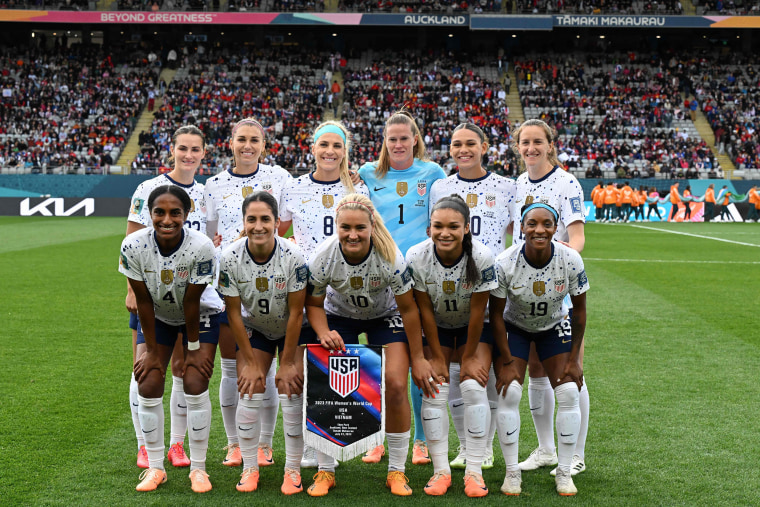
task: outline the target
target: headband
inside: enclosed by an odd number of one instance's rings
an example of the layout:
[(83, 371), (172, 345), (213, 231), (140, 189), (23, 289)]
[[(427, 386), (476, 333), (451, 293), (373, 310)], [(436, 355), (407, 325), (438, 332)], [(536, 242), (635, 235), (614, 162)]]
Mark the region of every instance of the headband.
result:
[(529, 204), (521, 216), (521, 222), (524, 221), (525, 217), (529, 211), (538, 208), (542, 208), (546, 209), (552, 213), (555, 219), (555, 222), (557, 222), (559, 217), (557, 211), (549, 205), (539, 202)]
[(346, 141), (346, 136), (343, 130), (335, 125), (329, 124), (320, 128), (314, 133), (313, 138), (313, 142), (317, 143), (316, 142), (321, 135), (328, 133), (333, 133), (339, 135), (342, 139), (345, 145)]
[(232, 131), (231, 136), (232, 138), (236, 131), (242, 126), (248, 124), (256, 127), (260, 129), (263, 135), (265, 132), (264, 127), (257, 121), (253, 119), (243, 119), (236, 124)]
[(338, 206), (336, 209), (336, 214), (337, 216), (338, 211), (344, 206), (348, 204), (357, 204), (363, 207), (367, 210), (370, 215), (371, 219), (372, 218), (374, 217), (372, 209), (371, 209), (363, 203), (356, 201), (346, 201)]
[(446, 196), (438, 200), (434, 205), (431, 211), (431, 216), (434, 211), (441, 209), (453, 209), (459, 212), (465, 217), (469, 217), (469, 209), (464, 201), (455, 199), (451, 196)]

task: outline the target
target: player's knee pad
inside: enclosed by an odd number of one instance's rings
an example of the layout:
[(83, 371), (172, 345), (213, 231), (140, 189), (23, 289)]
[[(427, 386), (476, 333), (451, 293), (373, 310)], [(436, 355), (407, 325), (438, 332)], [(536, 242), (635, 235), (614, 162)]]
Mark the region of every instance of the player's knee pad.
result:
[(220, 402), (223, 408), (224, 407), (236, 406), (238, 404), (239, 396), (236, 378), (222, 377), (220, 384)]
[(577, 441), (581, 417), (579, 403), (579, 392), (577, 386), (573, 383), (567, 383), (556, 387), (555, 394), (557, 398), (558, 409), (556, 419), (556, 425), (559, 442), (567, 444), (573, 444)]
[(279, 396), (276, 391), (272, 394), (268, 388), (264, 394), (261, 405), (262, 408), (269, 408), (273, 407), (278, 406), (279, 402)]
[(200, 441), (208, 440), (210, 429), (211, 413), (207, 410), (195, 410), (190, 413), (188, 424), (189, 437), (193, 440)]
[(150, 407), (146, 407), (141, 403), (138, 409), (138, 416), (145, 441), (149, 444), (153, 444), (158, 442), (162, 436), (162, 430), (159, 426), (159, 416), (154, 412), (149, 410)]
[(236, 421), (238, 428), (238, 437), (246, 439), (258, 438), (260, 430), (260, 421), (259, 410), (261, 406), (263, 395), (259, 394), (255, 394), (249, 398), (247, 396), (239, 401), (236, 414)]
[(469, 436), (476, 437), (484, 437), (489, 426), (487, 423), (487, 418), (490, 412), (489, 407), (483, 403), (478, 405), (468, 406), (465, 409), (465, 424)]
[(499, 403), (499, 408), (497, 416), (497, 422), (499, 429), (499, 437), (501, 442), (505, 444), (517, 443), (519, 437), (520, 421), (519, 408), (519, 404), (522, 394), (522, 387), (517, 381), (513, 381), (507, 389), (504, 397)]

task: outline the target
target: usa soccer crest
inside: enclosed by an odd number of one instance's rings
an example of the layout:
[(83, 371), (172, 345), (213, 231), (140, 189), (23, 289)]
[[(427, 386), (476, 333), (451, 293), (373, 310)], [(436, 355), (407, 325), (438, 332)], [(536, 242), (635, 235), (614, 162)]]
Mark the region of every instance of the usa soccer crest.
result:
[(278, 290), (284, 290), (286, 286), (286, 278), (282, 276), (275, 276), (274, 279), (275, 288)]
[(417, 191), (420, 196), (424, 196), (426, 194), (426, 190), (427, 184), (426, 186), (426, 181), (419, 181), (417, 184)]
[(360, 358), (357, 356), (331, 356), (329, 359), (329, 385), (332, 390), (339, 395), (344, 398), (348, 396), (358, 389), (360, 376)]
[(256, 287), (260, 292), (264, 292), (268, 290), (269, 286), (268, 285), (268, 278), (264, 277), (257, 277), (255, 283)]
[(266, 182), (262, 184), (262, 190), (267, 192), (271, 194), (273, 193), (273, 187), (271, 182)]
[(334, 196), (332, 195), (323, 195), (322, 198), (322, 203), (325, 208), (331, 208), (334, 204)]
[(173, 281), (173, 279), (174, 275), (172, 270), (169, 270), (165, 269), (160, 271), (160, 276), (162, 283), (166, 285), (170, 285)]
[(181, 279), (187, 279), (189, 275), (189, 271), (187, 267), (185, 266), (181, 266), (177, 268), (177, 277)]
[(492, 194), (486, 194), (485, 198), (485, 202), (487, 206), (491, 208), (495, 206), (496, 202), (496, 196)]
[(564, 291), (565, 287), (565, 283), (564, 280), (560, 280), (562, 281), (556, 281), (554, 285), (554, 287), (555, 291), (560, 293)]
[(374, 274), (370, 274), (369, 277), (370, 286), (375, 287), (375, 288), (380, 286), (382, 282), (381, 279), (380, 275)]
[(355, 276), (350, 278), (350, 285), (352, 289), (357, 290), (363, 288), (363, 278), (359, 276)]
[(537, 281), (533, 282), (533, 293), (537, 296), (541, 296), (545, 294), (546, 293), (546, 289), (545, 282), (543, 281)]
[(478, 202), (478, 195), (476, 194), (467, 194), (466, 198), (466, 202), (468, 206), (468, 207), (473, 208), (477, 206)]
[(396, 189), (398, 195), (402, 197), (406, 195), (408, 192), (408, 186), (407, 182), (397, 182)]
[(442, 285), (442, 289), (444, 293), (449, 294), (453, 294), (456, 290), (456, 282), (454, 281), (443, 281)]
[(242, 197), (245, 199), (248, 196), (253, 194), (253, 188), (249, 186), (243, 186), (241, 190)]

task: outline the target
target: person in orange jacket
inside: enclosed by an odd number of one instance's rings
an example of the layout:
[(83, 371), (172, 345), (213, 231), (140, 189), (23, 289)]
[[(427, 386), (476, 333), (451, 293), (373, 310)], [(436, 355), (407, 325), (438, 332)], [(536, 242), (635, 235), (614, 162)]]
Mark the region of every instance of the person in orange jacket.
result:
[(603, 218), (603, 181), (600, 180), (596, 186), (592, 190), (590, 194), (591, 200), (595, 208), (595, 221), (600, 223)]
[[(730, 202), (730, 198), (732, 194), (730, 190), (728, 190), (727, 185), (724, 185), (719, 194), (718, 201), (719, 199), (721, 205), (720, 214), (721, 221), (729, 221), (734, 221), (732, 216), (727, 208)], [(724, 217), (728, 217), (725, 220)]]
[(615, 208), (617, 201), (617, 197), (618, 191), (615, 186), (614, 182), (609, 182), (604, 191), (604, 221), (609, 222), (614, 219)]
[(748, 222), (758, 222), (760, 219), (760, 194), (758, 194), (757, 186), (755, 185), (748, 191), (749, 197), (749, 205), (750, 203), (749, 211), (747, 219)]
[(708, 187), (705, 193), (704, 200), (705, 205), (704, 216), (704, 221), (707, 222), (711, 221), (714, 217), (715, 206), (716, 202), (715, 195), (714, 184), (711, 183)]
[(675, 217), (679, 208), (678, 204), (682, 201), (681, 200), (678, 190), (679, 183), (677, 182), (671, 186), (670, 191), (671, 213), (668, 221), (675, 221)]
[(633, 200), (634, 196), (634, 190), (630, 187), (629, 182), (625, 182), (623, 186), (620, 190), (619, 196), (621, 204), (621, 215), (620, 217), (621, 221), (628, 222), (632, 209)]
[(647, 194), (645, 186), (640, 186), (638, 190), (634, 190), (634, 200), (632, 204), (634, 211), (634, 221), (644, 221), (644, 205), (646, 204)]

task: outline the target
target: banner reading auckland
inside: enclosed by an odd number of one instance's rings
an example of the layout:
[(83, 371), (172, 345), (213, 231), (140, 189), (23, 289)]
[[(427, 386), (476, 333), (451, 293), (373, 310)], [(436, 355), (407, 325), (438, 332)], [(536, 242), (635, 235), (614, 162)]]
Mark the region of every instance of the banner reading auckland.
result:
[(364, 345), (346, 345), (346, 351), (328, 350), (319, 345), (308, 345), (304, 365), (304, 443), (341, 461), (349, 460), (383, 443), (385, 434), (384, 351), (382, 346)]

